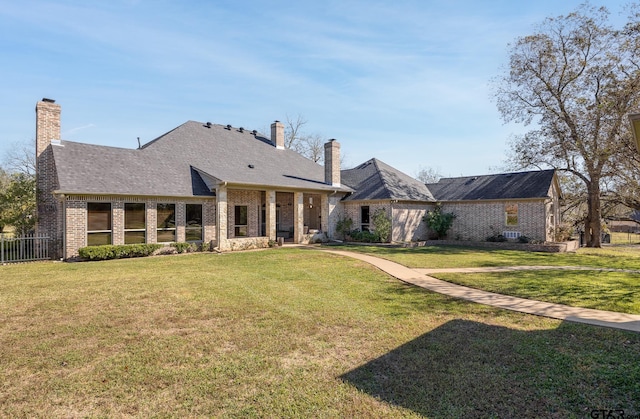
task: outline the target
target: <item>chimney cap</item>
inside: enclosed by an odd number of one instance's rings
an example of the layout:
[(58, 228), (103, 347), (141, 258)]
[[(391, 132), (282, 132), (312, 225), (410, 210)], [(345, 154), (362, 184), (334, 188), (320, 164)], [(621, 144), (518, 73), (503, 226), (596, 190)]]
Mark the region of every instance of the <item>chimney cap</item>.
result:
[(55, 100), (53, 99), (47, 98), (43, 98), (42, 101), (44, 102), (51, 103), (55, 103)]

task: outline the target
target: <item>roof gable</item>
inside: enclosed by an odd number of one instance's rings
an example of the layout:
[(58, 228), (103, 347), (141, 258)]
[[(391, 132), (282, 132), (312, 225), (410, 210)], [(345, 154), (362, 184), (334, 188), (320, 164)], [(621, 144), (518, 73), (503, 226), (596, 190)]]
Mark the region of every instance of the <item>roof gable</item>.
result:
[(491, 175), (450, 178), (442, 178), (439, 182), (426, 185), (438, 201), (498, 200), (513, 199), (547, 198), (555, 181), (555, 170), (549, 170), (520, 172), (516, 173), (507, 173)]
[(390, 200), (432, 202), (434, 198), (428, 188), (422, 183), (379, 160), (374, 158), (354, 168), (341, 171), (341, 178), (342, 182), (355, 190), (354, 193), (345, 198), (345, 200)]

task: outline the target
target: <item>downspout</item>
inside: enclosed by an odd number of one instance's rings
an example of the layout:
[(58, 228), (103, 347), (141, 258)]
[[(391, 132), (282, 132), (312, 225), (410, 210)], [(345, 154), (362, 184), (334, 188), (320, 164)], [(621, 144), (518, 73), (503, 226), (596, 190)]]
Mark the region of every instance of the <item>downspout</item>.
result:
[(64, 260), (66, 255), (66, 215), (65, 194), (57, 194), (56, 197), (60, 202), (61, 207), (62, 211), (62, 244), (60, 260)]

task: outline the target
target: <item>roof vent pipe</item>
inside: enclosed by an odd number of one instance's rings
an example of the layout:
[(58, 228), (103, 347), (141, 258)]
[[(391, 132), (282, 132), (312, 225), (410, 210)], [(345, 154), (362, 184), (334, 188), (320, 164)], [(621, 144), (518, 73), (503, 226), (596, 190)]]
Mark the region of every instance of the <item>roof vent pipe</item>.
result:
[(226, 124), (226, 129), (229, 130), (231, 130), (232, 127), (229, 123), (227, 126)]
[(211, 122), (206, 122), (206, 126), (207, 128), (211, 128), (212, 124)]

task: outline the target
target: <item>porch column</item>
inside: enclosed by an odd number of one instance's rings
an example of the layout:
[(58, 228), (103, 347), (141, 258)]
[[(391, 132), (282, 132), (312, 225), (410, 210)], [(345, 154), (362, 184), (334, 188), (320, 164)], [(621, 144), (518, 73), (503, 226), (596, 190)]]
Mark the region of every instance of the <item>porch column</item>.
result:
[(217, 244), (218, 249), (222, 251), (229, 249), (228, 240), (228, 213), (227, 209), (228, 205), (227, 196), (227, 190), (226, 186), (218, 186), (216, 189), (216, 206), (217, 208), (216, 213), (217, 217), (216, 230), (218, 243)]
[(329, 205), (329, 200), (327, 194), (321, 194), (321, 209), (320, 213), (321, 217), (321, 223), (320, 228), (322, 232), (329, 237), (329, 212), (330, 214)]
[(294, 195), (294, 243), (301, 243), (303, 238), (304, 216), (304, 207), (303, 192), (295, 192)]
[(276, 192), (273, 190), (268, 190), (265, 194), (265, 214), (266, 234), (269, 240), (276, 240)]

